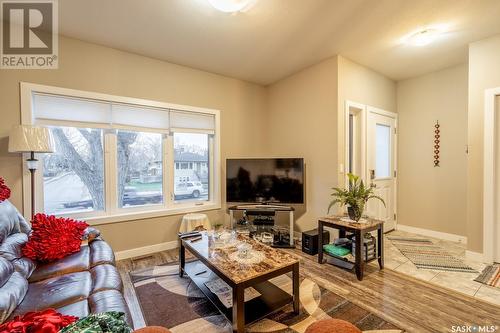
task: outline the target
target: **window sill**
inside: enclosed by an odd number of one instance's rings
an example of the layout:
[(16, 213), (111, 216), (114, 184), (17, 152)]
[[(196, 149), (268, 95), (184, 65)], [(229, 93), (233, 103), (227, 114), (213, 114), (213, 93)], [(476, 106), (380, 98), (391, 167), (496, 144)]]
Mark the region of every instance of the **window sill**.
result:
[(203, 205), (194, 205), (182, 206), (166, 209), (164, 208), (155, 210), (143, 211), (139, 211), (120, 213), (114, 215), (102, 216), (94, 216), (83, 219), (90, 225), (94, 226), (117, 223), (121, 223), (131, 221), (151, 218), (171, 216), (196, 212), (200, 212), (221, 209), (221, 203), (208, 203)]

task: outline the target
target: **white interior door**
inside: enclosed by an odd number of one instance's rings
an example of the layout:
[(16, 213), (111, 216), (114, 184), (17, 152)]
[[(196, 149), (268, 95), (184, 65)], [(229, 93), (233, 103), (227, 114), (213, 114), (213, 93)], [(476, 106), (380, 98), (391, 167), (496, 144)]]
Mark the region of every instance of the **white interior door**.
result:
[(384, 199), (385, 207), (379, 200), (373, 199), (368, 202), (366, 209), (368, 216), (385, 221), (384, 231), (395, 229), (396, 219), (395, 209), (396, 205), (395, 201), (396, 193), (396, 115), (388, 112), (368, 108), (367, 121), (367, 157), (368, 181), (375, 186), (375, 194)]

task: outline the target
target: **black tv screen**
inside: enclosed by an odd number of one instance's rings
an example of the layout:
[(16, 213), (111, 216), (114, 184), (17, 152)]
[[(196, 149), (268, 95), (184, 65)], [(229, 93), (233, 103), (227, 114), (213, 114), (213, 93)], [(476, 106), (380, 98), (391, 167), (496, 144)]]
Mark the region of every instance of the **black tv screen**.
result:
[(232, 203), (275, 203), (302, 204), (304, 201), (304, 162), (302, 158), (275, 158), (255, 159), (227, 159), (226, 164), (226, 201)]

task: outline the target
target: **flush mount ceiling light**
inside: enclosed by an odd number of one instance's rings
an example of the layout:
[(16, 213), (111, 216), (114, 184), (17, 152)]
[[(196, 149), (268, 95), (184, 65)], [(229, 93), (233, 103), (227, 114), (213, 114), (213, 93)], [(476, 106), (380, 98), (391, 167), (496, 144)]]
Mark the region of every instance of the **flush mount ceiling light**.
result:
[(441, 32), (439, 29), (433, 28), (426, 28), (413, 33), (407, 36), (404, 40), (406, 44), (408, 44), (416, 46), (424, 46), (429, 44), (436, 40), (439, 36)]
[(220, 11), (228, 13), (242, 12), (250, 8), (250, 6), (256, 1), (254, 0), (208, 0), (211, 6)]

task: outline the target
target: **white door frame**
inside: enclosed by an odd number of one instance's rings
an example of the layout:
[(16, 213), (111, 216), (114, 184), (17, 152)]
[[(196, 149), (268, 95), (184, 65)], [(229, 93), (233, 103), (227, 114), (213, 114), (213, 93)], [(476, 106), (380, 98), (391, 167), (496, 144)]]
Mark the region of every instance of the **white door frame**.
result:
[(496, 214), (495, 210), (496, 184), (497, 181), (495, 156), (496, 152), (496, 141), (498, 137), (497, 132), (499, 130), (496, 126), (496, 105), (495, 100), (500, 94), (500, 87), (485, 90), (484, 109), (484, 134), (483, 143), (484, 147), (483, 166), (483, 256), (485, 262), (492, 262), (494, 258), (494, 242), (496, 233), (495, 226)]
[[(344, 157), (344, 168), (346, 169), (349, 162), (349, 151), (348, 147), (349, 141), (349, 119), (350, 109), (353, 108), (361, 110), (360, 118), (361, 120), (361, 145), (360, 149), (361, 153), (361, 178), (367, 183), (369, 182), (368, 167), (368, 160), (366, 156), (367, 150), (368, 137), (367, 132), (368, 126), (367, 122), (369, 113), (374, 113), (393, 118), (395, 121), (395, 126), (396, 132), (394, 136), (394, 170), (395, 174), (394, 181), (394, 214), (396, 218), (394, 222), (396, 228), (398, 222), (397, 217), (397, 197), (398, 181), (397, 168), (398, 162), (397, 155), (398, 147), (397, 142), (398, 114), (367, 105), (348, 100), (345, 101), (344, 120), (344, 148), (345, 152)], [(344, 173), (346, 176), (347, 172)]]
[(347, 185), (347, 167), (349, 163), (349, 117), (351, 112), (351, 108), (361, 110), (357, 118), (361, 121), (360, 128), (360, 155), (361, 165), (360, 176), (365, 182), (367, 181), (366, 162), (366, 124), (367, 118), (366, 105), (348, 100), (345, 101), (344, 132), (345, 136), (344, 140), (345, 144), (344, 168), (346, 169), (344, 180)]

